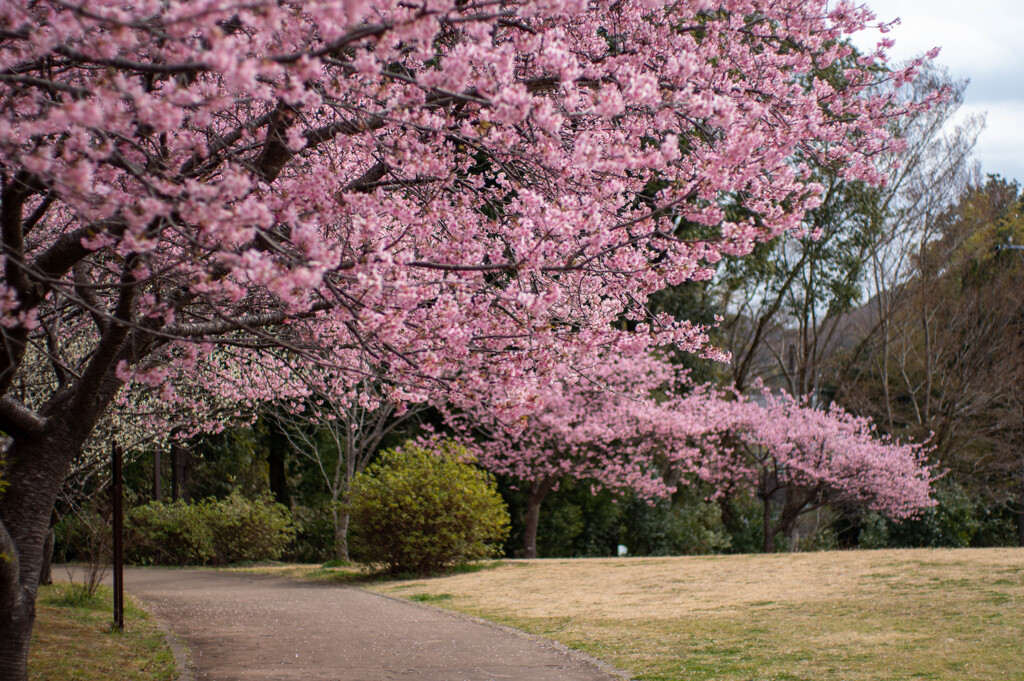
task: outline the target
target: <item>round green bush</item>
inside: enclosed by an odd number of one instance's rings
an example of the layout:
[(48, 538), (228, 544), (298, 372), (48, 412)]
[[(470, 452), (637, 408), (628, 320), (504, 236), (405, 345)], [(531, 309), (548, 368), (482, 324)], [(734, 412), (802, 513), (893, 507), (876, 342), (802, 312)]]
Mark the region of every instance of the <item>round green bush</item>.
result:
[(447, 444), (438, 452), (408, 445), (398, 450), (390, 450), (353, 480), (351, 512), (354, 529), (354, 548), (364, 561), (381, 566), (389, 573), (429, 574), (466, 561), (491, 556), (499, 551), (509, 529), (509, 515), (490, 474), (468, 463), (466, 450)]

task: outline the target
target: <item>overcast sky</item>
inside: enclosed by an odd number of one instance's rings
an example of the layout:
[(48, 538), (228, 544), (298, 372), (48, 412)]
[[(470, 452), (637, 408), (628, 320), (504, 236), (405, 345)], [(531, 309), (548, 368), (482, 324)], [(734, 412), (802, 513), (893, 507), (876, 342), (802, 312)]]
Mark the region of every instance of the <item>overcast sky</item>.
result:
[[(903, 21), (889, 34), (897, 43), (890, 53), (897, 62), (917, 56), (935, 46), (943, 48), (936, 62), (948, 67), (953, 77), (970, 79), (962, 112), (987, 112), (987, 124), (975, 151), (984, 173), (995, 173), (1024, 182), (1024, 0), (864, 0), (883, 21), (898, 17)], [(857, 41), (861, 48), (873, 47), (878, 38), (877, 33), (862, 35)]]

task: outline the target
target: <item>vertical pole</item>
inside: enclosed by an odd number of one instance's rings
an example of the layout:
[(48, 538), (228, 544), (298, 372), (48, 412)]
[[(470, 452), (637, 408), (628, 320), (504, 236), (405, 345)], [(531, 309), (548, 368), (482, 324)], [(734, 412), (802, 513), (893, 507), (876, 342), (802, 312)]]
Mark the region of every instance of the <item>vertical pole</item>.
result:
[(113, 625), (116, 630), (123, 631), (124, 625), (123, 557), (123, 505), (122, 473), (123, 453), (121, 447), (115, 443), (112, 450), (113, 478), (112, 490), (113, 500)]
[(153, 498), (155, 502), (163, 502), (162, 487), (162, 468), (161, 453), (158, 448), (154, 450), (154, 468), (153, 491)]

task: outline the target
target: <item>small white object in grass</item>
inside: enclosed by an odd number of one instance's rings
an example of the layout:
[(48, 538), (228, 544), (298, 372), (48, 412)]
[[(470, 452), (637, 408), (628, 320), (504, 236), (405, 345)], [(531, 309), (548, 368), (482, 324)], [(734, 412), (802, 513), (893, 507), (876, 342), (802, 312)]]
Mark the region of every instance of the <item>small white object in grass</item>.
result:
[(620, 544), (617, 547), (617, 555), (620, 557), (628, 556), (629, 555), (627, 546)]

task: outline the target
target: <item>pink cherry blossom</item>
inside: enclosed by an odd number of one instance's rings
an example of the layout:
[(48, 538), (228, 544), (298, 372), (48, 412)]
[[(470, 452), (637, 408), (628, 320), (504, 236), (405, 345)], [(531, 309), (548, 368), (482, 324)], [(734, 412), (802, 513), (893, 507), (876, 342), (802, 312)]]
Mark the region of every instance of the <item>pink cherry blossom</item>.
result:
[[(395, 398), (461, 402), (489, 393), (503, 419), (526, 413), (551, 385), (570, 383), (601, 354), (627, 348), (636, 358), (661, 344), (712, 354), (702, 328), (645, 312), (647, 297), (668, 285), (707, 275), (720, 254), (748, 253), (757, 242), (799, 227), (804, 211), (818, 200), (809, 165), (824, 164), (852, 179), (880, 181), (877, 162), (895, 143), (885, 133), (891, 120), (909, 111), (893, 89), (921, 65), (887, 72), (883, 52), (857, 58), (848, 53), (847, 36), (873, 20), (868, 10), (822, 0), (619, 1), (521, 0), (492, 4), (442, 0), (309, 0), (303, 3), (221, 0), (0, 0), (0, 207), (4, 260), (0, 291), (0, 427), (11, 439), (0, 511), (0, 551), (17, 553), (19, 561), (0, 565), (0, 594), (34, 594), (45, 524), (63, 472), (105, 414), (115, 407), (126, 383), (169, 400), (235, 400), (240, 407), (296, 394), (284, 368), (300, 363), (336, 371), (338, 390), (354, 399), (368, 363), (384, 369)], [(7, 633), (8, 622), (31, 622), (27, 595), (0, 601), (0, 646), (27, 646), (27, 637)], [(708, 227), (708, 237), (694, 242), (680, 238), (681, 221)], [(726, 224), (726, 208), (742, 208), (744, 220)], [(620, 331), (623, 317), (637, 324), (637, 334)], [(0, 659), (26, 659), (4, 649)]]

